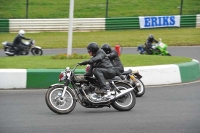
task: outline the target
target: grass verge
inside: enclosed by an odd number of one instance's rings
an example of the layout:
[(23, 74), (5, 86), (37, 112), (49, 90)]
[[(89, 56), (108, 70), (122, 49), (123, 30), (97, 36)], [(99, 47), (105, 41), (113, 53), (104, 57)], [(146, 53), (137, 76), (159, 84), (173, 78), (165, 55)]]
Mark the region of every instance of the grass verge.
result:
[[(64, 59), (53, 59), (52, 56), (15, 56), (13, 57), (0, 57), (0, 68), (8, 68), (27, 69), (37, 69), (41, 68), (48, 69), (63, 69), (68, 66), (72, 66), (79, 62), (81, 62), (89, 59)], [(190, 58), (174, 56), (162, 56), (144, 55), (124, 54), (120, 56), (120, 58), (124, 66), (125, 67), (144, 66), (158, 65), (171, 64), (177, 64), (187, 62), (189, 62), (193, 60)], [(81, 66), (80, 68), (85, 68), (85, 66)]]
[[(89, 42), (96, 42), (100, 45), (105, 44), (103, 43), (108, 43), (112, 46), (115, 46), (118, 42), (121, 46), (126, 47), (135, 47), (139, 44), (144, 44), (149, 34), (154, 34), (155, 37), (158, 41), (160, 37), (161, 39), (162, 37), (162, 41), (170, 46), (195, 46), (200, 45), (200, 29), (196, 28), (159, 28), (155, 29), (146, 29), (142, 30), (138, 29), (130, 30), (103, 31), (93, 32), (74, 32), (73, 35), (73, 42), (72, 47), (75, 48), (85, 48)], [(26, 37), (36, 40), (36, 45), (40, 46), (44, 49), (45, 48), (65, 48), (67, 47), (68, 37), (68, 33), (64, 32), (45, 32), (43, 33), (28, 33), (27, 32)], [(6, 41), (11, 42), (12, 42), (17, 33), (0, 33), (0, 42)], [(3, 48), (1, 44), (0, 48)]]

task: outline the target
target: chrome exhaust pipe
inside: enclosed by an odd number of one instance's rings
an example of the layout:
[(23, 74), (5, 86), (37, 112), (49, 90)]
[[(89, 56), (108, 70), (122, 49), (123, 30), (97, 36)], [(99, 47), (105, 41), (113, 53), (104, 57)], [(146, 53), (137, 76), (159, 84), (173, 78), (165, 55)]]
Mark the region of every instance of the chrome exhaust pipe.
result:
[[(92, 100), (85, 94), (85, 95), (90, 102), (95, 103), (103, 103), (118, 99), (120, 97), (128, 93), (129, 93), (135, 89), (133, 88), (129, 88), (125, 90), (119, 90), (122, 91), (118, 94), (111, 94), (107, 96), (106, 95), (98, 99), (99, 98), (97, 98), (93, 100)], [(82, 92), (86, 93), (84, 91)]]
[(118, 94), (109, 100), (114, 100), (128, 93), (129, 93), (135, 89), (133, 88), (129, 88), (125, 90), (119, 90), (122, 92)]
[(12, 55), (13, 55), (15, 54), (8, 51), (6, 52), (5, 53), (5, 54)]

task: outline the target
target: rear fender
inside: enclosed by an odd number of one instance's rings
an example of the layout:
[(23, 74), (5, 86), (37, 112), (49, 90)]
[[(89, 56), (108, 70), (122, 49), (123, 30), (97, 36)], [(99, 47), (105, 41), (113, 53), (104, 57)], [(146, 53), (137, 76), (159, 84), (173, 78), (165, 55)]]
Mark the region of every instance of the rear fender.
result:
[(140, 75), (138, 71), (134, 71), (131, 73), (139, 79), (143, 78), (142, 77), (142, 75)]
[(34, 48), (41, 49), (41, 47), (37, 46), (32, 47)]

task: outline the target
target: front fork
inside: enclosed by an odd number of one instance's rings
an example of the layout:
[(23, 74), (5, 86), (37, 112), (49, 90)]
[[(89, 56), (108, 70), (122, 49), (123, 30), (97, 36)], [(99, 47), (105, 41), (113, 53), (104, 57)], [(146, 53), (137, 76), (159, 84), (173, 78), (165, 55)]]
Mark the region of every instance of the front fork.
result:
[(62, 99), (64, 97), (67, 87), (68, 86), (64, 86), (64, 87), (61, 97)]
[(65, 94), (66, 90), (67, 89), (70, 82), (69, 80), (66, 80), (64, 84), (64, 88), (61, 96), (63, 98)]

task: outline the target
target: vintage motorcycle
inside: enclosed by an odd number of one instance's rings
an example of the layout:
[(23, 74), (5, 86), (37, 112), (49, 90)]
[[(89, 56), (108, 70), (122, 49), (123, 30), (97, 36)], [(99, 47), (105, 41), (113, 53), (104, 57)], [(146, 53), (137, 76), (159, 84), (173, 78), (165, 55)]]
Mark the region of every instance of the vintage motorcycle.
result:
[(161, 39), (162, 38), (159, 38), (159, 42), (156, 44), (152, 44), (151, 54), (150, 53), (146, 51), (144, 47), (146, 46), (144, 45), (138, 45), (137, 51), (140, 51), (140, 54), (154, 55), (171, 56), (171, 55), (167, 50), (168, 45), (162, 42)]
[(15, 46), (14, 47), (12, 43), (6, 41), (1, 44), (3, 45), (5, 54), (9, 56), (20, 55), (28, 55), (30, 51), (32, 54), (33, 55), (42, 55), (43, 53), (43, 49), (42, 51), (41, 47), (37, 46), (35, 46), (35, 40), (29, 40), (31, 41), (22, 42), (24, 43), (24, 47), (23, 50), (19, 51), (17, 54), (16, 50), (17, 52), (17, 48)]
[[(130, 84), (134, 89), (134, 90), (136, 97), (140, 97), (144, 95), (145, 91), (145, 87), (142, 81), (141, 80), (142, 77), (138, 71), (132, 71), (131, 69), (127, 69), (129, 70), (122, 72), (124, 73), (120, 73), (122, 74), (124, 78), (123, 77), (124, 82), (126, 82)], [(86, 67), (86, 72), (88, 72), (90, 68), (90, 67), (89, 63)]]
[(80, 64), (76, 64), (73, 68), (74, 69), (70, 69), (70, 67), (66, 67), (65, 71), (60, 72), (59, 80), (60, 82), (64, 81), (64, 84), (54, 84), (50, 86), (46, 93), (45, 98), (46, 103), (50, 110), (51, 110), (56, 113), (61, 114), (67, 114), (74, 110), (77, 101), (84, 107), (89, 108), (93, 108), (112, 107), (119, 111), (128, 111), (132, 109), (135, 105), (136, 103), (136, 97), (134, 92), (134, 88), (129, 84), (118, 79), (112, 78), (114, 79), (108, 79), (107, 78), (106, 83), (110, 88), (106, 95), (101, 95), (94, 92), (99, 89), (98, 81), (93, 77), (89, 77), (85, 76), (82, 74), (75, 74), (76, 67)]

